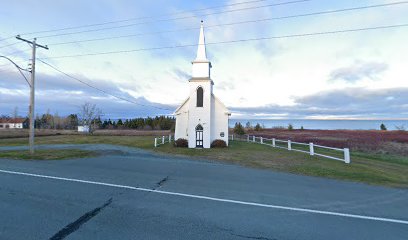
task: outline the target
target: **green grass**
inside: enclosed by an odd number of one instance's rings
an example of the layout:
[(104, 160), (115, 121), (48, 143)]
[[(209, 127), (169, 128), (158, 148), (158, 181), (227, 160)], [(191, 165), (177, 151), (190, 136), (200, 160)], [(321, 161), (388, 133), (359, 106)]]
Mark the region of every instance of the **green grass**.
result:
[(23, 160), (59, 160), (64, 159), (83, 158), (95, 156), (98, 154), (93, 151), (82, 150), (76, 149), (48, 149), (46, 150), (42, 149), (40, 150), (36, 150), (32, 156), (28, 150), (21, 151), (0, 151), (0, 158), (14, 159)]
[[(188, 156), (198, 160), (203, 159), (209, 159), (229, 163), (239, 164), (244, 166), (312, 176), (324, 177), (385, 186), (408, 188), (408, 157), (396, 156), (382, 154), (371, 154), (359, 152), (351, 152), (351, 164), (345, 164), (343, 162), (310, 155), (304, 153), (275, 148), (264, 145), (239, 141), (234, 141), (230, 142), (230, 147), (222, 149), (198, 149), (176, 148), (169, 144), (162, 145), (157, 148), (153, 147), (153, 137), (131, 136), (105, 136), (62, 135), (56, 136), (40, 137), (36, 138), (36, 144), (88, 144), (98, 143), (122, 145), (132, 147), (137, 147), (152, 151), (166, 155), (173, 155)], [(27, 145), (27, 139), (0, 139), (0, 146), (6, 146)], [(321, 150), (321, 153), (330, 153), (330, 150)]]

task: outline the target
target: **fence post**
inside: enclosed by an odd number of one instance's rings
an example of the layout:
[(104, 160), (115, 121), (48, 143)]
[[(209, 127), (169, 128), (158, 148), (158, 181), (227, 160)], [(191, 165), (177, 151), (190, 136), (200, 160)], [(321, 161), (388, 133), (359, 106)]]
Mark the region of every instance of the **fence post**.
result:
[(154, 147), (157, 147), (157, 138), (155, 136), (154, 143)]
[(275, 138), (272, 138), (272, 146), (275, 147), (276, 145), (276, 143)]
[(310, 151), (310, 155), (313, 156), (314, 154), (314, 145), (311, 141), (309, 144)]
[(165, 138), (166, 137), (162, 136), (162, 144), (166, 143), (165, 142)]
[(349, 148), (344, 148), (344, 159), (345, 163), (349, 164), (351, 162), (350, 157), (350, 153)]
[(260, 137), (260, 143), (263, 144), (263, 137)]
[(256, 140), (255, 134), (253, 137), (253, 142), (257, 141)]
[(234, 134), (232, 134), (232, 139), (230, 140), (234, 141)]
[(171, 143), (171, 134), (169, 134), (169, 143)]
[(291, 141), (292, 140), (288, 140), (288, 150), (292, 150)]
[(250, 136), (248, 134), (247, 136), (247, 142), (249, 142), (249, 140)]

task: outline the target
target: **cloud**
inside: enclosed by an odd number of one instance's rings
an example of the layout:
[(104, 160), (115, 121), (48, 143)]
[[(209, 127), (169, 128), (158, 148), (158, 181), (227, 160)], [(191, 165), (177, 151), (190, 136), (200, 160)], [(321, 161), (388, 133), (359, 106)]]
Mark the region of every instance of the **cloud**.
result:
[[(284, 38), (259, 41), (237, 42), (229, 44), (211, 44), (207, 46), (207, 54), (213, 65), (211, 74), (214, 81), (214, 92), (226, 105), (248, 117), (284, 117), (291, 118), (318, 117), (341, 117), (406, 116), (407, 108), (398, 113), (401, 108), (397, 88), (404, 89), (408, 87), (406, 62), (408, 62), (408, 48), (404, 47), (408, 37), (404, 28), (378, 29), (378, 30), (297, 38)], [(49, 51), (39, 49), (37, 57), (42, 58), (53, 65), (100, 88), (121, 96), (139, 101), (145, 99), (153, 104), (161, 103), (166, 105), (181, 103), (189, 93), (187, 81), (191, 74), (191, 60), (195, 59), (196, 47), (176, 48), (71, 58), (45, 58), (58, 56), (170, 46), (197, 44), (200, 18), (187, 18), (176, 21), (161, 21), (154, 24), (142, 24), (107, 32), (103, 31), (80, 35), (68, 35), (50, 39), (37, 36), (40, 44), (51, 44)], [(204, 16), (207, 43), (355, 28), (395, 24), (405, 19), (408, 5), (349, 12), (289, 19), (278, 21), (261, 21), (255, 23), (213, 27), (219, 24), (291, 15), (349, 7), (348, 1), (323, 1), (318, 4), (302, 3)], [(160, 8), (148, 1), (141, 1), (137, 5), (124, 1), (104, 1), (97, 5), (91, 3), (79, 10), (73, 2), (56, 3), (50, 4), (47, 14), (37, 10), (42, 7), (28, 1), (10, 1), (6, 3), (8, 14), (0, 17), (5, 22), (15, 19), (12, 24), (3, 24), (0, 29), (7, 37), (30, 30), (36, 31), (109, 21), (113, 19), (124, 19), (136, 16), (161, 15), (212, 6), (209, 2), (180, 1), (176, 4), (160, 0)], [(78, 104), (89, 99), (102, 105), (104, 112), (123, 116), (153, 114), (159, 113), (152, 109), (142, 109), (107, 96), (72, 80), (54, 76), (55, 72), (39, 62), (37, 66), (38, 99), (38, 111), (48, 107), (52, 111), (74, 111)], [(17, 104), (21, 104), (20, 110), (27, 110), (28, 90), (25, 81), (18, 76), (12, 79), (0, 73), (0, 112), (9, 111)], [(31, 51), (25, 43), (20, 43), (0, 51), (6, 55), (17, 50), (25, 50), (11, 55), (23, 67), (27, 66)], [(61, 45), (51, 45), (55, 43), (110, 36), (157, 32), (170, 31), (162, 34), (148, 34), (135, 37)], [(233, 6), (227, 8), (207, 9), (209, 14), (239, 7)], [(188, 12), (182, 16), (197, 16), (198, 12)], [(29, 16), (37, 21), (28, 21), (23, 16)], [(11, 39), (2, 44), (14, 43), (17, 39)], [(192, 30), (170, 32), (177, 29), (188, 29)], [(395, 90), (366, 90), (370, 88)], [(227, 3), (234, 3), (239, 0), (231, 0)], [(358, 88), (350, 89), (350, 85)]]
[[(143, 97), (134, 97), (124, 90), (107, 80), (95, 79), (89, 79), (82, 76), (78, 77), (85, 82), (116, 96), (129, 100), (138, 104), (130, 103), (105, 94), (97, 90), (88, 87), (74, 80), (59, 76), (43, 74), (38, 74), (36, 88), (36, 113), (40, 114), (44, 113), (49, 109), (51, 113), (57, 112), (61, 115), (67, 115), (71, 113), (77, 113), (80, 106), (86, 102), (90, 102), (96, 104), (102, 111), (105, 118), (117, 118), (160, 115), (171, 114), (176, 106), (152, 102)], [(18, 107), (20, 115), (27, 115), (28, 111), (29, 88), (25, 82), (19, 75), (8, 72), (2, 72), (0, 75), (0, 114), (10, 115), (15, 107)], [(8, 84), (11, 82), (15, 84)]]
[(216, 88), (222, 90), (227, 91), (234, 90), (236, 87), (234, 83), (234, 80), (232, 79), (227, 80), (229, 81), (220, 81), (216, 86)]
[(185, 82), (191, 78), (191, 74), (190, 74), (187, 72), (179, 68), (174, 68), (172, 72), (177, 78), (178, 79), (184, 82)]
[(373, 80), (377, 80), (379, 75), (388, 69), (388, 65), (386, 63), (374, 62), (358, 62), (352, 66), (347, 67), (339, 68), (331, 72), (330, 77), (330, 81), (335, 81), (342, 80), (348, 82), (353, 83), (366, 78)]
[(396, 88), (388, 89), (370, 90), (363, 88), (347, 88), (349, 89), (339, 90), (324, 91), (304, 97), (298, 97), (294, 99), (296, 105), (290, 106), (268, 105), (260, 107), (248, 108), (231, 108), (237, 115), (249, 118), (259, 116), (259, 118), (408, 118), (408, 114), (406, 113), (408, 98), (408, 88)]

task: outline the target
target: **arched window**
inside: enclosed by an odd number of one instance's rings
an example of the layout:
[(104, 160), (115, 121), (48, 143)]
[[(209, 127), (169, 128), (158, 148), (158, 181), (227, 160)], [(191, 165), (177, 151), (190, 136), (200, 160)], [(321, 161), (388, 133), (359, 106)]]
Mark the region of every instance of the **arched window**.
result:
[(203, 129), (202, 125), (200, 124), (199, 123), (196, 127), (197, 132), (198, 131), (202, 131)]
[(196, 106), (199, 107), (203, 107), (203, 88), (201, 87), (200, 86), (197, 90), (197, 102)]

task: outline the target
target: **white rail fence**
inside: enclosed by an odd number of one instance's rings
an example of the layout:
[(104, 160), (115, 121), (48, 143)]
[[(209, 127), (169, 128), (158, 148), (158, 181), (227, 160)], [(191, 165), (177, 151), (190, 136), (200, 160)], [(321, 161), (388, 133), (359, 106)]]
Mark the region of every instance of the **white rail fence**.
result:
[(172, 141), (172, 135), (170, 134), (167, 136), (155, 137), (154, 142), (154, 147), (157, 147), (166, 143), (171, 143)]
[[(350, 152), (349, 148), (338, 148), (330, 147), (319, 145), (312, 143), (304, 143), (296, 142), (289, 140), (281, 140), (274, 138), (270, 138), (258, 137), (254, 135), (246, 135), (246, 141), (266, 145), (273, 147), (279, 148), (286, 149), (290, 151), (294, 151), (306, 153), (312, 156), (317, 155), (315, 156), (320, 156), (326, 158), (342, 161), (348, 164), (351, 163)], [(325, 154), (316, 152), (316, 150), (319, 151), (319, 149), (323, 149), (327, 152), (331, 150), (337, 152), (341, 152), (342, 157), (338, 157), (332, 156)], [(234, 141), (234, 135), (230, 135), (230, 139)]]

